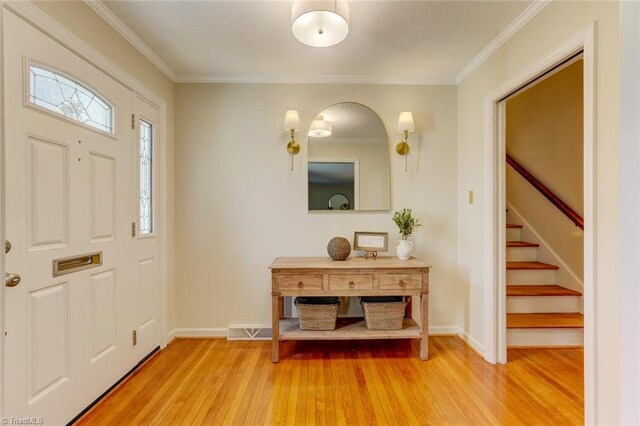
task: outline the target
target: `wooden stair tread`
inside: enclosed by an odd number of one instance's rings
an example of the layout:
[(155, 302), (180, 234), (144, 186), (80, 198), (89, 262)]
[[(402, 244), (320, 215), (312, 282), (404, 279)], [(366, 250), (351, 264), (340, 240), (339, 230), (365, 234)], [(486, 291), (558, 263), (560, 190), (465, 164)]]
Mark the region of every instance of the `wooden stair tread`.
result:
[(520, 229), (518, 228), (523, 228), (523, 225), (515, 224), (507, 224), (506, 227), (509, 228), (515, 228)]
[(540, 244), (521, 241), (507, 241), (507, 247), (539, 247), (539, 245)]
[(540, 262), (530, 261), (520, 261), (516, 262), (512, 261), (508, 261), (506, 264), (506, 269), (509, 270), (558, 270), (559, 268), (558, 266), (544, 263)]
[(557, 285), (507, 285), (507, 296), (582, 296), (580, 292)]
[(511, 329), (530, 328), (583, 328), (584, 322), (584, 318), (582, 314), (578, 313), (507, 313), (507, 328)]

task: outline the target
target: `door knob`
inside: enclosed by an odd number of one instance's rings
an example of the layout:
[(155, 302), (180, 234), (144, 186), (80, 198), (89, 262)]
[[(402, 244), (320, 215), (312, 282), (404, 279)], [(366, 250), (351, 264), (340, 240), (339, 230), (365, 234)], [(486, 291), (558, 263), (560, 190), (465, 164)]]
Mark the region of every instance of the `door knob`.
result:
[(18, 285), (20, 283), (21, 279), (20, 275), (13, 273), (6, 273), (5, 280), (5, 286), (8, 287), (14, 287)]
[(6, 240), (5, 243), (5, 254), (6, 254), (11, 250), (12, 246), (9, 240)]

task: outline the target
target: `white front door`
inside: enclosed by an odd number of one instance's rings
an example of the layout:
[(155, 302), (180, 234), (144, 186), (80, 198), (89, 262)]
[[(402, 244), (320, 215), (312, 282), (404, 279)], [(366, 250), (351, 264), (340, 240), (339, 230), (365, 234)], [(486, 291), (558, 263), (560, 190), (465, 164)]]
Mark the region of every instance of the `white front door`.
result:
[[(137, 215), (136, 190), (137, 160), (132, 159), (138, 132), (132, 128), (134, 97), (131, 91), (12, 13), (5, 10), (6, 207), (6, 234), (13, 247), (6, 257), (7, 271), (21, 275), (20, 284), (6, 289), (5, 417), (42, 417), (47, 424), (63, 424), (72, 419), (130, 369), (159, 342), (156, 317), (157, 279), (155, 253), (147, 250), (142, 257), (132, 227)], [(145, 343), (144, 354), (133, 345), (133, 334), (148, 330), (154, 333)], [(152, 301), (141, 302), (140, 297), (154, 297)]]

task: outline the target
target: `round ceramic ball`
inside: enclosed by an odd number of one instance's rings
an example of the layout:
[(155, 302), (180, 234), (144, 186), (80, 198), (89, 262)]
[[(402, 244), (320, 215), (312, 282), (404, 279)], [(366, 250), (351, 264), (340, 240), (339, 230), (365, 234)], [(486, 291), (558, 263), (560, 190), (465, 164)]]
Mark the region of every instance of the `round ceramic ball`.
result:
[(327, 246), (327, 250), (330, 257), (334, 260), (342, 261), (347, 259), (351, 252), (351, 247), (350, 243), (346, 238), (340, 237), (333, 237), (329, 242)]

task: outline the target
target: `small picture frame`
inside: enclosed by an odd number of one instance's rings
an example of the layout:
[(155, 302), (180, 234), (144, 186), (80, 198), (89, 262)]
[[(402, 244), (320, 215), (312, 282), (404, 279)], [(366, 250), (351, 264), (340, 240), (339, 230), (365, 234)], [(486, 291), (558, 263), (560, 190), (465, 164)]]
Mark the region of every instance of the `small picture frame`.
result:
[(375, 260), (377, 257), (377, 252), (384, 252), (388, 251), (388, 233), (384, 232), (368, 232), (356, 231), (354, 234), (354, 238), (353, 249), (357, 251), (365, 251), (365, 258), (368, 258), (370, 254)]

